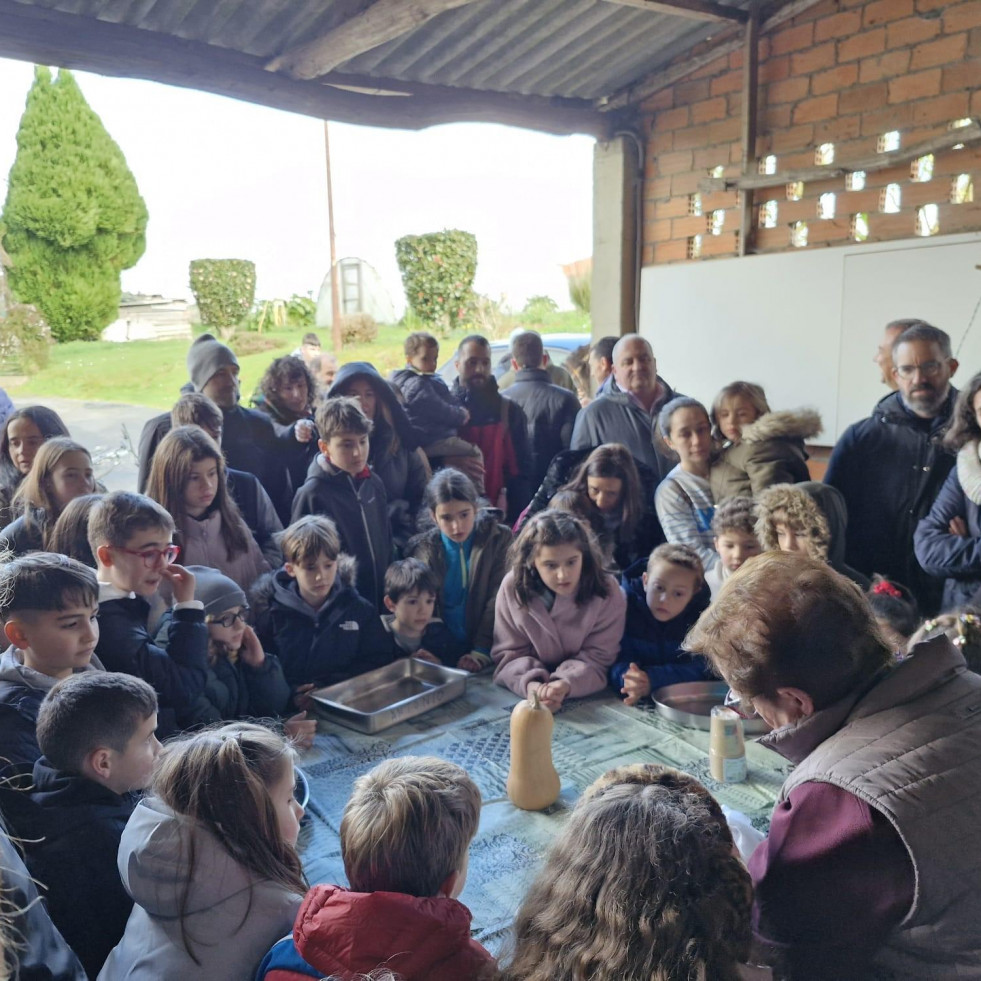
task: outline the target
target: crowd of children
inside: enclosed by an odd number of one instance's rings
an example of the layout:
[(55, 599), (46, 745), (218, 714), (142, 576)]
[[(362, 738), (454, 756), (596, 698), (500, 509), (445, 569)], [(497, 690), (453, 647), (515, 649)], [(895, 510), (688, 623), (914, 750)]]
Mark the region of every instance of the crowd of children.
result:
[[(356, 783), (339, 831), (349, 887), (307, 884), (295, 845), (302, 811), (294, 798), (294, 753), (315, 740), (309, 692), (408, 657), (478, 673), (557, 712), (566, 701), (608, 690), (637, 707), (666, 685), (713, 678), (707, 661), (683, 648), (685, 636), (738, 569), (764, 550), (802, 551), (862, 585), (889, 647), (901, 658), (920, 622), (915, 600), (902, 584), (878, 577), (871, 583), (844, 563), (844, 505), (834, 488), (809, 482), (802, 441), (821, 429), (815, 413), (772, 413), (760, 387), (739, 382), (723, 390), (709, 411), (693, 398), (675, 397), (660, 410), (657, 432), (678, 463), (661, 482), (620, 443), (558, 454), (513, 533), (484, 495), (484, 453), (457, 433), (471, 418), (436, 373), (438, 342), (421, 332), (406, 339), (407, 365), (387, 385), (370, 365), (343, 365), (323, 398), (301, 356), (277, 359), (261, 386), (261, 401), (274, 420), (295, 491), (286, 529), (258, 477), (225, 466), (221, 409), (199, 390), (182, 396), (149, 464), (146, 494), (97, 487), (90, 456), (53, 412), (35, 405), (12, 413), (0, 434), (0, 513), (6, 558), (0, 569), (0, 618), (9, 646), (0, 659), (0, 806), (10, 834), (23, 839), (27, 870), (43, 885), (45, 907), (85, 974), (52, 971), (50, 978), (245, 979), (309, 978), (506, 979), (735, 978), (749, 951), (751, 886), (717, 802), (694, 779), (651, 765), (614, 769), (584, 793), (520, 908), (510, 948), (498, 965), (470, 936), (470, 913), (458, 902), (480, 813), (480, 792), (462, 769), (442, 760), (406, 757), (385, 762)], [(924, 624), (921, 636), (946, 631), (980, 669), (981, 631), (972, 612)], [(978, 457), (975, 441), (963, 465), (965, 482)]]

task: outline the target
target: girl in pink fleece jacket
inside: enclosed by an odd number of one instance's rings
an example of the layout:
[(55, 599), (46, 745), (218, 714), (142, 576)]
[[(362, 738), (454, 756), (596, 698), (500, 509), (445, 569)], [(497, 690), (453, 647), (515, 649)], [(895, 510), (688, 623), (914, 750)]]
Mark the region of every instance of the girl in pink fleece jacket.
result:
[(549, 509), (537, 514), (526, 523), (511, 550), (511, 571), (505, 576), (497, 596), (492, 657), (496, 665), (494, 680), (525, 698), (536, 688), (542, 703), (555, 712), (567, 696), (580, 697), (604, 690), (607, 670), (617, 658), (624, 627), (626, 602), (614, 576), (604, 572), (601, 554), (585, 523), (571, 514)]

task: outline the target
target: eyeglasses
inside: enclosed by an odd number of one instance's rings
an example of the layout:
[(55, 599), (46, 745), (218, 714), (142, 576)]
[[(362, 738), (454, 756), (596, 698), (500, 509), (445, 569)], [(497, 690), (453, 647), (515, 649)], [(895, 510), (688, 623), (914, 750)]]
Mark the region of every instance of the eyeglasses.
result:
[(723, 701), (723, 706), (734, 710), (741, 718), (748, 719), (757, 717), (758, 713), (751, 699), (745, 697), (740, 695), (731, 688), (729, 688)]
[(927, 377), (933, 377), (939, 374), (943, 368), (947, 365), (948, 361), (946, 358), (944, 361), (931, 361), (915, 365), (898, 365), (894, 367), (897, 374), (905, 379), (912, 379), (918, 372)]
[(231, 628), (239, 621), (246, 623), (249, 610), (247, 607), (237, 612), (228, 612), (219, 617), (212, 615), (205, 616), (205, 622), (209, 624), (216, 624), (226, 628)]
[(135, 550), (113, 546), (114, 550), (142, 558), (145, 568), (152, 568), (159, 564), (170, 565), (176, 560), (180, 553), (180, 547), (172, 544), (160, 549), (151, 548), (142, 550)]

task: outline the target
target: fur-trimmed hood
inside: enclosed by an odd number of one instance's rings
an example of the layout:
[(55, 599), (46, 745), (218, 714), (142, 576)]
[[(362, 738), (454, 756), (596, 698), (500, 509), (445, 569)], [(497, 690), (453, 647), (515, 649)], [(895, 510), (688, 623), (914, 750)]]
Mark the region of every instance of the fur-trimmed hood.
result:
[[(295, 580), (282, 567), (276, 571), (265, 574), (256, 581), (249, 592), (255, 621), (259, 621), (267, 615), (274, 597), (281, 605), (314, 619), (317, 614), (306, 603), (299, 594)], [(335, 582), (324, 608), (329, 608), (331, 602), (342, 589), (356, 589), (357, 560), (348, 554), (342, 553), (338, 556)]]
[(815, 409), (801, 408), (794, 410), (771, 411), (762, 415), (754, 422), (742, 428), (740, 441), (749, 442), (761, 442), (768, 439), (783, 438), (812, 439), (824, 429), (820, 415)]
[(778, 484), (765, 489), (757, 499), (757, 509), (756, 536), (766, 551), (779, 549), (775, 517), (776, 512), (783, 512), (798, 537), (803, 537), (806, 544), (807, 554), (814, 559), (827, 563), (831, 534), (828, 519), (811, 495), (798, 485)]

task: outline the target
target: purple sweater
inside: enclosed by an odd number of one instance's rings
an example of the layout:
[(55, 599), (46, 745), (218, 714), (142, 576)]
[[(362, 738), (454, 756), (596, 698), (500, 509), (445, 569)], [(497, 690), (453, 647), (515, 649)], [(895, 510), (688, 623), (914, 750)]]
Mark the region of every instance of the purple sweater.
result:
[(522, 697), (526, 696), (529, 683), (563, 679), (571, 685), (569, 697), (582, 697), (605, 689), (608, 669), (617, 658), (624, 627), (626, 602), (614, 576), (604, 573), (607, 595), (594, 597), (581, 606), (571, 597), (556, 596), (552, 609), (548, 612), (542, 599), (536, 596), (526, 608), (520, 605), (515, 594), (513, 571), (505, 576), (497, 595), (494, 628), (494, 639), (491, 655), (496, 665), (494, 680)]

